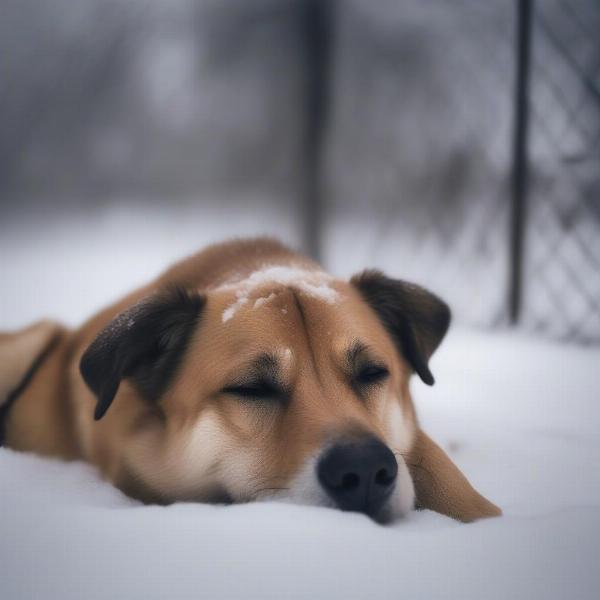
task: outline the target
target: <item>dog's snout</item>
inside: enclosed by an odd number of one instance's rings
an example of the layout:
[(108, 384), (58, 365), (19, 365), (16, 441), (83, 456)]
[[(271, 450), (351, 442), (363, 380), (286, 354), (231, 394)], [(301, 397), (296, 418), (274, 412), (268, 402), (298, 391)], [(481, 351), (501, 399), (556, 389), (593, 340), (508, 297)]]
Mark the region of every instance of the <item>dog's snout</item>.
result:
[(371, 437), (364, 440), (338, 443), (327, 450), (317, 464), (317, 474), (320, 483), (331, 499), (343, 510), (363, 512), (372, 516), (378, 513), (394, 489), (398, 470), (396, 458), (389, 448), (376, 438)]

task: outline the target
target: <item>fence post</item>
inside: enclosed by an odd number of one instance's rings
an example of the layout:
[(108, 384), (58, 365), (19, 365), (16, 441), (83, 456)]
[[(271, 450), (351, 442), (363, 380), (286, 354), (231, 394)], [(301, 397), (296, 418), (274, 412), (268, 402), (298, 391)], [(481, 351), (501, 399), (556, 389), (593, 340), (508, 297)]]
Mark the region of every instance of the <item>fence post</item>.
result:
[(515, 72), (513, 150), (512, 161), (511, 190), (509, 285), (509, 319), (512, 324), (517, 324), (521, 312), (523, 293), (523, 276), (524, 242), (527, 213), (528, 167), (528, 156), (527, 149), (529, 118), (529, 90), (533, 0), (516, 0), (516, 46), (515, 51), (516, 67)]
[(304, 170), (305, 176), (301, 200), (304, 204), (303, 209), (303, 237), (307, 252), (316, 260), (321, 260), (321, 228), (323, 216), (323, 204), (321, 180), (322, 155), (329, 100), (331, 49), (331, 41), (333, 29), (333, 0), (305, 0), (304, 34), (306, 54), (306, 104)]

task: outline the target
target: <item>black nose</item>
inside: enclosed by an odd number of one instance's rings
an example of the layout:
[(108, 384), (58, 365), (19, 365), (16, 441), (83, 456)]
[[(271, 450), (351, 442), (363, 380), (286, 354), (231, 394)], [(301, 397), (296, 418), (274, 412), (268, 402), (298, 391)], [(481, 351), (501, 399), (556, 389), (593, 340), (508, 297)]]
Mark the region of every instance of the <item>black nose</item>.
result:
[(389, 448), (376, 438), (372, 437), (359, 441), (339, 443), (327, 450), (317, 464), (317, 474), (322, 487), (342, 510), (357, 511), (375, 516), (389, 497), (394, 488), (398, 469), (397, 462), (394, 455)]

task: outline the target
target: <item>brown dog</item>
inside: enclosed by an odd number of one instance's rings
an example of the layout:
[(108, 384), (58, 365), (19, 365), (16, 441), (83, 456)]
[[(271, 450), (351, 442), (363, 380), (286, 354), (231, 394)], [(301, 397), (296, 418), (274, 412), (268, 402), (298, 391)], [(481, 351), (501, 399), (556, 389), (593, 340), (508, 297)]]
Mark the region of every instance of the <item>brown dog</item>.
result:
[(443, 451), (419, 429), (409, 389), (409, 376), (415, 371), (426, 384), (434, 383), (427, 362), (445, 335), (451, 316), (445, 303), (423, 289), (369, 270), (346, 282), (327, 275), (317, 265), (272, 240), (260, 239), (217, 244), (175, 265), (155, 281), (98, 314), (76, 332), (47, 321), (15, 333), (0, 335), (0, 412), (7, 447), (70, 459), (84, 459), (97, 466), (105, 477), (128, 494), (146, 502), (201, 501), (247, 501), (270, 498), (364, 512), (380, 521), (403, 515), (416, 504), (465, 521), (501, 514), (499, 509), (476, 492)]

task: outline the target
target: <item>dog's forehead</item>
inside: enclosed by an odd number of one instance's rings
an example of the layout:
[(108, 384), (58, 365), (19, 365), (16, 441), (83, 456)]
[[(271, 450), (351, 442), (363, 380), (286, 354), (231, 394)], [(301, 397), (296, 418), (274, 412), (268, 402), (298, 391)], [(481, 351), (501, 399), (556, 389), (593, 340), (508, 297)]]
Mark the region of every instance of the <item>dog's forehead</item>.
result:
[(206, 332), (212, 332), (227, 357), (233, 355), (237, 360), (246, 354), (275, 353), (282, 348), (296, 349), (307, 344), (331, 356), (344, 356), (356, 341), (382, 351), (384, 355), (393, 351), (382, 326), (352, 284), (314, 268), (275, 265), (265, 267), (244, 276), (232, 277), (209, 290), (207, 307), (209, 315)]
[[(304, 267), (300, 265), (267, 265), (245, 276), (234, 276), (213, 289), (214, 294), (225, 295), (226, 301), (221, 316), (222, 323), (226, 323), (242, 313), (246, 314), (248, 310), (255, 310), (268, 305), (279, 296), (285, 292), (290, 292), (304, 300), (311, 300), (328, 305), (335, 305), (341, 303), (343, 294), (340, 290), (340, 282), (327, 273), (317, 269)], [(279, 307), (284, 315), (289, 309), (284, 303), (280, 302)], [(287, 297), (290, 301), (294, 296), (288, 293)]]

